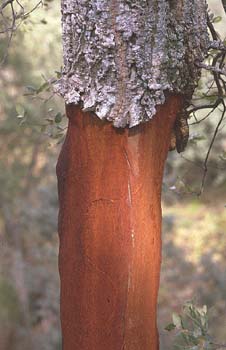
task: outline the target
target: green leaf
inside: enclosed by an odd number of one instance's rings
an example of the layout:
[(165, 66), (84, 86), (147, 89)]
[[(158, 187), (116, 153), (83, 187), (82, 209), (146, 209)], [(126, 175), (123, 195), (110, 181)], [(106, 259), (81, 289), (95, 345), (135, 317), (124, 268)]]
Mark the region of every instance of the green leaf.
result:
[(56, 75), (58, 79), (61, 78), (62, 74), (63, 73), (59, 71), (55, 71)]
[(169, 331), (169, 332), (175, 329), (176, 328), (175, 324), (172, 323), (168, 324), (165, 328), (165, 330)]
[(216, 97), (211, 95), (208, 95), (208, 96), (204, 94), (203, 95), (208, 101), (213, 103), (213, 105), (216, 101)]
[(38, 90), (33, 86), (29, 85), (25, 87), (27, 88), (26, 89), (33, 92), (36, 92)]
[(175, 327), (179, 329), (182, 328), (181, 316), (175, 313), (174, 312), (172, 316), (173, 322), (173, 323), (175, 326)]
[(56, 139), (62, 138), (64, 135), (63, 133), (58, 133), (54, 135), (53, 133), (51, 136), (51, 138)]
[(62, 115), (60, 112), (56, 114), (55, 119), (55, 123), (60, 123), (62, 120)]
[(40, 86), (36, 92), (37, 92), (37, 94), (41, 92), (42, 92), (49, 87), (49, 82), (46, 82), (44, 83)]
[(17, 105), (16, 106), (17, 118), (21, 119), (25, 117), (25, 110), (23, 106), (19, 104)]
[(202, 309), (203, 313), (206, 314), (207, 314), (208, 308), (207, 310), (207, 305), (204, 305)]
[(226, 158), (224, 155), (219, 155), (219, 158), (220, 160), (225, 162)]
[(52, 125), (54, 122), (54, 120), (50, 118), (45, 118), (45, 119), (48, 123)]
[(41, 22), (41, 23), (46, 25), (48, 23), (46, 19), (42, 19)]
[(222, 17), (220, 16), (218, 16), (212, 19), (214, 20), (211, 22), (216, 23), (217, 23), (221, 21), (222, 19)]
[(189, 139), (189, 143), (194, 144), (198, 144), (196, 143), (202, 141), (206, 140), (206, 137), (204, 135), (198, 134), (195, 134), (191, 135)]

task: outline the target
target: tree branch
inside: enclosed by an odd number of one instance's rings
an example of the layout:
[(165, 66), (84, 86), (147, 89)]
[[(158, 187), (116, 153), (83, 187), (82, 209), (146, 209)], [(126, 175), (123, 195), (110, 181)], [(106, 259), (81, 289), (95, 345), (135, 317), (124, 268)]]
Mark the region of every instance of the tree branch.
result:
[(0, 11), (1, 11), (8, 5), (13, 3), (15, 1), (13, 0), (5, 0), (1, 6), (0, 7)]
[(222, 4), (225, 12), (226, 14), (226, 0), (222, 0)]
[(217, 125), (213, 136), (208, 150), (203, 164), (203, 168), (204, 170), (201, 184), (200, 191), (198, 194), (199, 195), (201, 195), (203, 192), (205, 184), (207, 174), (208, 170), (208, 163), (210, 155), (212, 149), (216, 138), (225, 115), (226, 111), (226, 107), (224, 102), (222, 99), (222, 104), (224, 108), (220, 119)]

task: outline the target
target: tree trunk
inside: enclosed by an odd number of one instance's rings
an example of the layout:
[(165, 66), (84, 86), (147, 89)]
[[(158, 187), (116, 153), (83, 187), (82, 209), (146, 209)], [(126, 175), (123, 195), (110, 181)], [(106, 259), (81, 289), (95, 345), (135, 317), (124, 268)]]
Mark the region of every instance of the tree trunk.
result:
[(158, 350), (158, 334), (156, 322), (156, 310), (161, 258), (161, 208), (160, 204), (162, 179), (165, 160), (168, 152), (171, 130), (178, 111), (181, 107), (180, 97), (171, 96), (163, 106), (159, 107), (155, 119), (132, 129), (116, 129), (109, 123), (82, 111), (79, 107), (67, 106), (67, 114), (69, 118), (69, 125), (66, 139), (61, 152), (57, 166), (60, 205), (59, 220), (60, 251), (59, 256), (59, 266), (61, 282), (61, 316), (64, 350)]
[[(156, 310), (161, 254), (161, 209), (160, 204), (163, 169), (169, 146), (171, 132), (178, 112), (188, 104), (200, 75), (199, 63), (203, 60), (208, 46), (206, 0), (62, 0), (62, 14), (64, 65), (61, 79), (56, 83), (56, 89), (65, 99), (69, 121), (68, 133), (59, 159), (58, 168), (60, 207), (59, 221), (60, 249), (59, 261), (61, 282), (61, 314), (64, 350), (158, 350), (158, 338), (156, 322)], [(175, 124), (177, 136), (176, 144), (178, 151), (182, 150), (188, 135), (186, 118), (180, 115)], [(114, 129), (107, 119), (119, 130)]]

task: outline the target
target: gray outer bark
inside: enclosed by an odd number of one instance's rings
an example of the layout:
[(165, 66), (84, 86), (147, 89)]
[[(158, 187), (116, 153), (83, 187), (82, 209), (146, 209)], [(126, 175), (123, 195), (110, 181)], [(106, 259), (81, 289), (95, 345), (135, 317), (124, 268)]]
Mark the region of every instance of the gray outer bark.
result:
[(64, 66), (62, 78), (57, 82), (56, 89), (64, 98), (67, 104), (80, 104), (85, 111), (94, 111), (99, 118), (111, 120), (116, 127), (132, 127), (152, 118), (156, 111), (156, 106), (165, 102), (166, 95), (170, 92), (182, 94), (190, 98), (193, 92), (200, 74), (200, 69), (195, 64), (203, 60), (208, 45), (207, 24), (207, 7), (206, 0), (62, 0), (62, 20), (63, 32)]

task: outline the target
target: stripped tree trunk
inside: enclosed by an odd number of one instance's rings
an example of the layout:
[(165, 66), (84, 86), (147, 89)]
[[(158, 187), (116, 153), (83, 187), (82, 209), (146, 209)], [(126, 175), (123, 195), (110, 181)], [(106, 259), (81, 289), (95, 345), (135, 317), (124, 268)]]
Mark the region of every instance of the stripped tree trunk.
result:
[(56, 86), (57, 91), (64, 96), (69, 124), (67, 135), (57, 164), (60, 209), (59, 214), (59, 227), (60, 243), (59, 264), (61, 283), (61, 316), (64, 350), (158, 350), (158, 334), (156, 322), (156, 310), (161, 257), (161, 190), (164, 165), (169, 147), (171, 132), (175, 124), (179, 129), (178, 116), (191, 97), (200, 73), (196, 63), (202, 60), (208, 43), (206, 25), (206, 0), (155, 0), (151, 1), (141, 0), (62, 0), (62, 11), (64, 58), (64, 69), (62, 77)]

